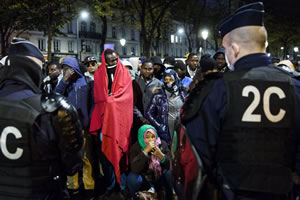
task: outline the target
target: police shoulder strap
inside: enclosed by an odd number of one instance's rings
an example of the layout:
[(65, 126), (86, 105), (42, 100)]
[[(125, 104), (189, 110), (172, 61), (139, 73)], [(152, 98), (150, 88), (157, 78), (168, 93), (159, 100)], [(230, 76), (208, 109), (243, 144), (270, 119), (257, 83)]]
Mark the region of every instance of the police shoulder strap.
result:
[(43, 109), (42, 110), (41, 101), (41, 95), (39, 94), (37, 95), (23, 99), (23, 102), (28, 105), (32, 108), (32, 112), (36, 118), (40, 113), (41, 113)]

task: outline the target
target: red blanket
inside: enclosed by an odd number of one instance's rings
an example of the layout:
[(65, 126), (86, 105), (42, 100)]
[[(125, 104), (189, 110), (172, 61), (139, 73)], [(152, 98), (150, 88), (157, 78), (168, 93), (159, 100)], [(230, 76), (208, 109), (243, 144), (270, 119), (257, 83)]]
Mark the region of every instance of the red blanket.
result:
[(95, 107), (92, 114), (90, 128), (90, 132), (96, 131), (102, 128), (101, 133), (103, 134), (102, 147), (102, 151), (114, 167), (118, 182), (120, 183), (120, 170), (119, 163), (123, 153), (127, 154), (130, 137), (130, 131), (133, 120), (133, 98), (132, 81), (129, 72), (122, 64), (118, 57), (118, 62), (113, 81), (111, 91), (112, 95), (108, 97), (108, 81), (104, 53), (102, 53), (101, 64), (94, 76), (94, 93)]

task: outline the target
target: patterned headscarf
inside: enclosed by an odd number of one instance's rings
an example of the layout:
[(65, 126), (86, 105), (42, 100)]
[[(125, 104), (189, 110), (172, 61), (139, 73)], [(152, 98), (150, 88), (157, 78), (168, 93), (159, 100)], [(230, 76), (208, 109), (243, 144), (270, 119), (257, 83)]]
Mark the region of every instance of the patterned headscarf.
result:
[(167, 76), (171, 77), (174, 81), (172, 85), (169, 85), (164, 82), (164, 89), (173, 94), (173, 93), (177, 92), (181, 84), (180, 80), (179, 79), (178, 75), (175, 70), (171, 69), (169, 69), (165, 71), (163, 77), (163, 82), (166, 76)]

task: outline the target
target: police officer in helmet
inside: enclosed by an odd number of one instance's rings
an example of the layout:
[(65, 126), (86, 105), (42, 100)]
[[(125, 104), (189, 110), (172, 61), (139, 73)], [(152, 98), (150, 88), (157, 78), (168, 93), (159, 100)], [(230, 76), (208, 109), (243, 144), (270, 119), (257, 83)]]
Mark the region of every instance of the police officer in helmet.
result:
[(72, 175), (80, 169), (82, 164), (81, 155), (82, 140), (81, 127), (76, 110), (63, 97), (54, 95), (41, 95), (39, 90), (42, 79), (42, 65), (44, 61), (43, 55), (35, 45), (30, 42), (20, 38), (14, 38), (10, 45), (8, 52), (8, 57), (3, 67), (0, 71), (0, 138), (1, 142), (0, 163), (0, 199), (64, 199), (63, 191), (65, 184), (65, 175)]
[(201, 103), (200, 110), (186, 124), (187, 132), (200, 157), (203, 161), (204, 171), (208, 176), (209, 182), (216, 184), (220, 192), (219, 199), (259, 199), (263, 200), (270, 199), (289, 199), (293, 185), (292, 177), (293, 171), (299, 171), (299, 163), (296, 158), (298, 141), (297, 136), (299, 132), (299, 117), (300, 85), (299, 81), (294, 79), (286, 72), (271, 65), (271, 60), (266, 54), (267, 33), (263, 23), (264, 11), (263, 3), (258, 2), (241, 7), (217, 26), (222, 38), (222, 42), (228, 63), (234, 72), (225, 73), (223, 77), (215, 81), (207, 96)]

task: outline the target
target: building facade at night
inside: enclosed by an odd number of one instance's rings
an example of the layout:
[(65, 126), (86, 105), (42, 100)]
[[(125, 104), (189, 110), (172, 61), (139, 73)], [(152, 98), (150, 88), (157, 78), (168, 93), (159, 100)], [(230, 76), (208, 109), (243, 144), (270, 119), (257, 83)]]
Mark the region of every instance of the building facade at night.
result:
[[(83, 19), (80, 18), (72, 20), (70, 24), (65, 24), (61, 31), (66, 35), (54, 36), (52, 39), (52, 56), (54, 59), (58, 59), (63, 56), (71, 56), (76, 57), (82, 60), (87, 56), (93, 56), (100, 60), (101, 55), (100, 48), (102, 23), (91, 18)], [(134, 23), (130, 24), (119, 21), (116, 23), (108, 23), (107, 30), (107, 37), (106, 39), (105, 48), (113, 48), (119, 53), (120, 57), (126, 58), (133, 56), (141, 56), (140, 32)], [(158, 51), (156, 54), (162, 57), (168, 55), (176, 57), (184, 57), (188, 51), (187, 40), (184, 33), (180, 33), (171, 30), (165, 39), (160, 40)], [(35, 31), (25, 31), (19, 36), (28, 40), (36, 44), (43, 53), (47, 60), (47, 36), (43, 32)], [(126, 43), (123, 47), (120, 42), (121, 39), (125, 39)], [(175, 23), (175, 27), (174, 30), (181, 26)]]

